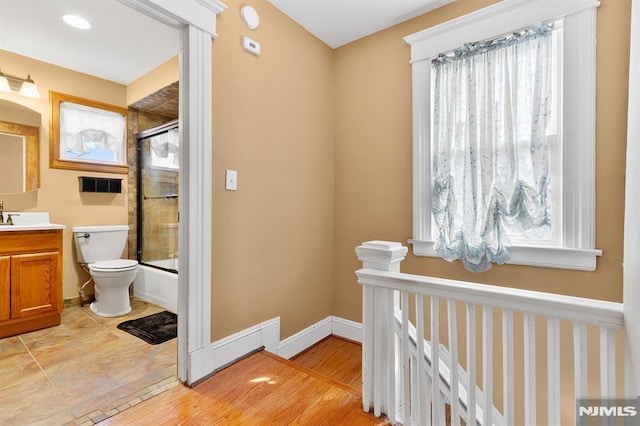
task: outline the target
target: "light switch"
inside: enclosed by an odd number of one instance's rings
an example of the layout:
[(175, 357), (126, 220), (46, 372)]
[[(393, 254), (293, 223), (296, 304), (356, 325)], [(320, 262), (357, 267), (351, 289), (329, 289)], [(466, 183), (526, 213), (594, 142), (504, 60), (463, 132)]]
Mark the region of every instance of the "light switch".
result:
[(237, 172), (236, 170), (226, 169), (226, 178), (225, 189), (228, 190), (233, 191), (237, 190)]

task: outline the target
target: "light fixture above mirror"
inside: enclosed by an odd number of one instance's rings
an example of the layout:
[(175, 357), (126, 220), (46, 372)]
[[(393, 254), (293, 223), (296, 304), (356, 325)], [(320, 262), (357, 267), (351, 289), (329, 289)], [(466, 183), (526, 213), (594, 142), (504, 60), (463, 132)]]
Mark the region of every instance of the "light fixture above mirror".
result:
[(26, 79), (10, 75), (3, 73), (0, 68), (0, 91), (5, 92), (10, 92), (14, 91), (19, 93), (19, 94), (27, 97), (40, 99), (40, 95), (36, 85), (28, 74)]

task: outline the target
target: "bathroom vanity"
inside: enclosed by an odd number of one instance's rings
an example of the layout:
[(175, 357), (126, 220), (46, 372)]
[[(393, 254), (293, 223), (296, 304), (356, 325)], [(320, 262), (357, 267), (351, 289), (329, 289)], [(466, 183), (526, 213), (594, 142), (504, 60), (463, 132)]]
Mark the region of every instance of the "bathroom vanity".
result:
[(6, 337), (60, 324), (60, 316), (63, 308), (62, 297), (62, 230), (65, 225), (43, 224), (41, 225), (5, 225), (0, 228), (0, 338)]

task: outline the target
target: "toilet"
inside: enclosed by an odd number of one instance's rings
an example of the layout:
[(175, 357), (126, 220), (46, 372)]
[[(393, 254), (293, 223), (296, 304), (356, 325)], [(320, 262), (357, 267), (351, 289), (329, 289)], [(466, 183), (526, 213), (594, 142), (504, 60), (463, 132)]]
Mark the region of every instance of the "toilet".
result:
[(78, 261), (90, 274), (94, 282), (95, 300), (90, 306), (91, 311), (100, 317), (115, 317), (127, 314), (131, 311), (129, 292), (129, 287), (137, 275), (138, 269), (138, 261), (120, 258), (123, 252), (127, 240), (129, 227), (125, 225), (109, 225), (107, 226), (77, 226), (72, 228)]

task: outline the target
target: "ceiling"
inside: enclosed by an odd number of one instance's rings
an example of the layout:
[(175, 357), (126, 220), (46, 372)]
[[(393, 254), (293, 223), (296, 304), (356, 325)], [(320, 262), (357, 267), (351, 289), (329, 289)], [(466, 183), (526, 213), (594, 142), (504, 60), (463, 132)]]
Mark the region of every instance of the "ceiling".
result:
[(456, 0), (303, 0), (267, 0), (272, 4), (332, 48), (336, 48), (440, 7)]
[[(114, 0), (0, 0), (0, 49), (8, 51), (123, 84), (128, 84), (179, 53), (180, 41), (178, 31), (160, 23)], [(269, 0), (272, 4), (331, 47), (335, 48), (439, 7), (453, 0)], [(78, 30), (67, 26), (60, 17), (67, 12), (83, 16), (93, 24), (93, 29), (86, 31)], [(6, 74), (11, 74), (11, 68), (1, 63), (0, 67)]]
[[(8, 51), (123, 84), (128, 84), (179, 53), (180, 37), (178, 31), (113, 0), (0, 0), (0, 49)], [(77, 14), (89, 20), (93, 25), (92, 30), (84, 31), (70, 27), (62, 21), (61, 16), (68, 13)], [(0, 67), (6, 74), (12, 74), (10, 67), (0, 63)]]

